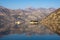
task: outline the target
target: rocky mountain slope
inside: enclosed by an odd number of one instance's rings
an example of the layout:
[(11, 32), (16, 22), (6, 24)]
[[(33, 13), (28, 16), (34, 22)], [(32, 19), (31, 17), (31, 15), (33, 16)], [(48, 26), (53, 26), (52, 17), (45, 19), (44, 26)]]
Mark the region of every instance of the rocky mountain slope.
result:
[(43, 8), (36, 8), (38, 9), (33, 8), (29, 8), (22, 10), (24, 9), (19, 9), (13, 10), (0, 6), (0, 34), (6, 34), (17, 33), (21, 34), (19, 33), (35, 33), (39, 34), (52, 33), (49, 29), (44, 26), (39, 24), (35, 25), (31, 25), (30, 23), (34, 23), (30, 21), (34, 21), (37, 22), (38, 21), (39, 22), (47, 16), (52, 12), (56, 10), (57, 9), (51, 8), (47, 8), (49, 9)]
[(42, 19), (41, 23), (46, 26), (52, 31), (58, 34), (60, 34), (60, 8), (56, 10), (46, 17), (47, 18)]

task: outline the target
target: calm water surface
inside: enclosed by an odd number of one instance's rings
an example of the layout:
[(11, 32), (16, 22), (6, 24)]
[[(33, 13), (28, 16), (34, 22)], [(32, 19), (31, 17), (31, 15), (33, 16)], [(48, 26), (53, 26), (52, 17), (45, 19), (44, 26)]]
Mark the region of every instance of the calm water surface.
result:
[(36, 35), (38, 34), (34, 35), (30, 35), (20, 34), (9, 34), (11, 35), (7, 35), (0, 37), (0, 40), (60, 40), (60, 36), (56, 35)]

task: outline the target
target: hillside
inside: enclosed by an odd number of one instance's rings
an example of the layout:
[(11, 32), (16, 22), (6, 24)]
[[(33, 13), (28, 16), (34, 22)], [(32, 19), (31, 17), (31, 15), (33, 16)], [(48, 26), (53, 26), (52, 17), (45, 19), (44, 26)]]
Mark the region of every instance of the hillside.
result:
[[(50, 30), (44, 26), (40, 24), (39, 24), (40, 21), (50, 14), (52, 11), (57, 10), (53, 8), (48, 8), (47, 10), (46, 8), (37, 8), (36, 10), (35, 8), (17, 9), (16, 10), (9, 9), (2, 6), (0, 6), (0, 34), (13, 34), (13, 33), (19, 33), (20, 34), (20, 33), (25, 33), (28, 34), (31, 33), (31, 34), (34, 33), (34, 34), (47, 34), (48, 33), (48, 34), (52, 34), (53, 32), (50, 31)], [(30, 23), (38, 22), (38, 24), (35, 25), (35, 24), (31, 25)], [(35, 21), (33, 22), (33, 21)]]
[(51, 14), (46, 17), (47, 18), (42, 19), (41, 23), (46, 26), (52, 31), (58, 34), (60, 34), (60, 8), (54, 11), (55, 12), (49, 13)]

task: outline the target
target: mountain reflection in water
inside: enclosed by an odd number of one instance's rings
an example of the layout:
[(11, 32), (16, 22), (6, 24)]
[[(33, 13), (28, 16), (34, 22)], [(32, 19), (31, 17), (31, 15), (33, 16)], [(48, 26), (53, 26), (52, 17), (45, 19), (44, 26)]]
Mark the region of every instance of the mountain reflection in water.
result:
[[(7, 25), (11, 25), (11, 24), (7, 24), (6, 26), (5, 24), (3, 25), (4, 27), (0, 28), (0, 37), (1, 35), (8, 35), (8, 34), (24, 34), (25, 33), (27, 35), (39, 34), (39, 35), (43, 35), (43, 34), (55, 34), (52, 32), (47, 28), (44, 26), (39, 24), (38, 25), (31, 25), (31, 24), (28, 24), (28, 25), (27, 24), (14, 24), (13, 26), (7, 26)], [(5, 25), (5, 26), (4, 25)]]

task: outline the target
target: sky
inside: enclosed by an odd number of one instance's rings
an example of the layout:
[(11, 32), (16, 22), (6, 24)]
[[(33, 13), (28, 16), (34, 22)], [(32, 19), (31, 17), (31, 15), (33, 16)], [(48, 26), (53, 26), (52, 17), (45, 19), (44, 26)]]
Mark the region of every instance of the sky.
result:
[(22, 9), (31, 7), (36, 8), (60, 8), (60, 0), (0, 0), (0, 6), (3, 6), (7, 8), (13, 9), (17, 9), (21, 8)]

